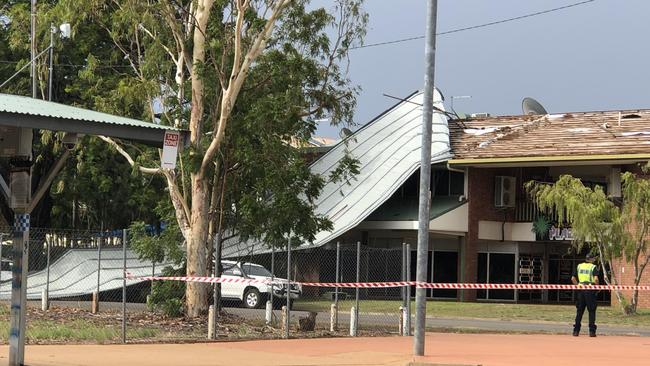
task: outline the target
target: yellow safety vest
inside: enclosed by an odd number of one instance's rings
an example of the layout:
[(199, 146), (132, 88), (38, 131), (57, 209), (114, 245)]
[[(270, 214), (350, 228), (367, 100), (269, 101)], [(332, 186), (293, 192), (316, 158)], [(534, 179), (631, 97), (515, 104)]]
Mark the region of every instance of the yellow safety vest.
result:
[(596, 268), (596, 266), (592, 263), (585, 262), (578, 265), (577, 268), (578, 282), (581, 284), (594, 284), (595, 282), (593, 273)]

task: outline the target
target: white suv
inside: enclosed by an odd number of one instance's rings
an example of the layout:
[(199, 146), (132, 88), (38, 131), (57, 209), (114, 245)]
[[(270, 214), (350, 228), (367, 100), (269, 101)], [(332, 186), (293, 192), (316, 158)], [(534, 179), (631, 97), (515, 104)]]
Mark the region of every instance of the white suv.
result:
[[(229, 261), (222, 261), (222, 278), (240, 278), (266, 280), (272, 280), (280, 282), (279, 284), (268, 285), (264, 283), (230, 283), (226, 282), (221, 284), (221, 294), (223, 299), (236, 300), (242, 301), (243, 305), (248, 308), (261, 308), (268, 298), (272, 289), (274, 298), (278, 300), (284, 299), (286, 303), (286, 296), (287, 280), (281, 278), (273, 277), (270, 271), (258, 264)], [(290, 290), (290, 304), (302, 294), (302, 285), (292, 282)], [(275, 303), (280, 305), (280, 300)]]

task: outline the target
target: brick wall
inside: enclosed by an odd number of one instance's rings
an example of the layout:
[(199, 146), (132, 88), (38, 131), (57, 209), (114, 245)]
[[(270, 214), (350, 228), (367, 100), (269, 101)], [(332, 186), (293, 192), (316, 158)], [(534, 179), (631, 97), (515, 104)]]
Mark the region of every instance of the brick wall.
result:
[[(516, 176), (516, 169), (504, 169), (468, 168), (468, 190), (467, 194), (468, 204), (468, 232), (466, 238), (465, 245), (464, 258), (465, 268), (459, 269), (465, 272), (465, 282), (477, 282), (478, 238), (478, 226), (479, 220), (501, 221), (505, 220), (510, 221), (513, 219), (513, 210), (503, 211), (497, 210), (494, 206), (494, 188), (495, 176), (499, 175), (512, 176)], [(470, 290), (466, 290), (464, 296), (464, 301), (472, 301), (476, 300), (476, 291)], [(518, 180), (517, 185), (522, 184)]]
[[(615, 267), (618, 273), (617, 277), (621, 285), (634, 285), (634, 267), (632, 263), (627, 263), (623, 260), (615, 261)], [(639, 299), (638, 308), (650, 308), (650, 293), (646, 291), (641, 291), (639, 294)], [(646, 267), (641, 280), (640, 285), (650, 285), (650, 272)], [(631, 302), (632, 291), (621, 291), (625, 296), (627, 301)], [(618, 305), (618, 300), (612, 291), (612, 305)]]

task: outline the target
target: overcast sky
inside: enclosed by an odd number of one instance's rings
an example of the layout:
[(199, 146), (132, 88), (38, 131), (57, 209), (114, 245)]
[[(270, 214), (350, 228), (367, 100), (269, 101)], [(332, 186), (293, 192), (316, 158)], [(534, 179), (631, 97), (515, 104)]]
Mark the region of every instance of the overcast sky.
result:
[[(521, 114), (521, 100), (527, 96), (534, 97), (551, 113), (639, 108), (650, 108), (650, 43), (647, 38), (650, 34), (650, 0), (597, 0), (587, 4), (502, 24), (437, 37), (435, 83), (445, 96), (448, 107), (451, 96), (472, 95), (472, 99), (455, 99), (455, 110), (467, 113), (487, 112), (493, 115)], [(382, 95), (404, 96), (422, 88), (424, 68), (424, 39), (395, 44), (351, 50), (350, 78), (362, 88), (354, 121), (361, 126), (396, 102)], [(581, 0), (438, 0), (437, 32), (491, 22), (576, 3)], [(371, 18), (365, 44), (395, 40), (425, 34), (426, 0), (366, 0), (365, 7)], [(338, 129), (323, 124), (317, 134), (337, 138)]]

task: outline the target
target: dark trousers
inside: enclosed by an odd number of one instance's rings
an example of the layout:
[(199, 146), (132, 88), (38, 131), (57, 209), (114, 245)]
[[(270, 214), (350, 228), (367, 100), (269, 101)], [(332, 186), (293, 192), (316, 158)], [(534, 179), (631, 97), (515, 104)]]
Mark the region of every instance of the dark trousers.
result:
[(589, 314), (589, 329), (590, 333), (595, 333), (597, 328), (595, 323), (596, 319), (596, 310), (597, 306), (596, 299), (596, 291), (590, 290), (577, 290), (577, 300), (576, 307), (577, 309), (574, 327), (574, 332), (580, 332), (581, 326), (581, 321), (586, 307)]

